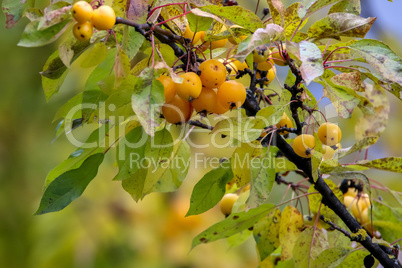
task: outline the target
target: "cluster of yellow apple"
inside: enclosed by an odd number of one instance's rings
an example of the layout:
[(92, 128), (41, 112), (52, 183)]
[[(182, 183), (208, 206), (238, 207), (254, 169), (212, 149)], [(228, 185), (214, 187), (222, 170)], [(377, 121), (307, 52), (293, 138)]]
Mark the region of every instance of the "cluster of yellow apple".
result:
[[(334, 152), (340, 148), (341, 134), (341, 129), (336, 125), (332, 123), (327, 122), (322, 124), (319, 128), (317, 133), (319, 138), (323, 145), (323, 158), (326, 159), (332, 158)], [(294, 139), (293, 144), (293, 149), (295, 153), (302, 157), (306, 158), (310, 158), (314, 150), (315, 146), (315, 139), (313, 135), (307, 134), (301, 134)]]
[(76, 22), (73, 28), (73, 34), (76, 39), (80, 41), (86, 41), (90, 39), (93, 33), (93, 28), (100, 30), (108, 30), (115, 26), (116, 16), (114, 11), (111, 6), (103, 5), (94, 10), (92, 6), (88, 2), (84, 1), (78, 1), (73, 5), (72, 10), (72, 15)]
[(350, 209), (353, 215), (361, 225), (365, 228), (369, 230), (371, 229), (369, 217), (369, 209), (371, 205), (370, 200), (368, 194), (359, 194), (357, 190), (354, 188), (349, 188), (347, 192), (344, 195), (344, 205), (349, 209)]
[(176, 83), (168, 76), (162, 75), (157, 79), (164, 85), (165, 103), (162, 108), (163, 115), (167, 122), (174, 124), (187, 122), (190, 118), (194, 108), (197, 112), (222, 114), (231, 109), (239, 108), (244, 102), (246, 98), (246, 89), (242, 83), (232, 80), (226, 81), (227, 75), (227, 70), (223, 63), (218, 60), (210, 59), (201, 63), (199, 67), (201, 73), (187, 72), (178, 76), (183, 79), (183, 83)]

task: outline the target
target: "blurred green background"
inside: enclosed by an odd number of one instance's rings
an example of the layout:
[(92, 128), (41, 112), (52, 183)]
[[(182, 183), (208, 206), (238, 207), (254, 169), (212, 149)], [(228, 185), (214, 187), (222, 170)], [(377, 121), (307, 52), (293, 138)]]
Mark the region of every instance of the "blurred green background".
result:
[[(14, 29), (6, 30), (4, 26), (4, 13), (0, 14), (0, 189), (0, 267), (17, 268), (24, 267), (74, 267), (78, 268), (107, 267), (257, 267), (257, 258), (253, 242), (249, 239), (245, 244), (231, 249), (227, 241), (218, 241), (208, 245), (202, 245), (189, 252), (192, 238), (202, 230), (223, 218), (216, 207), (198, 217), (184, 219), (192, 187), (202, 176), (203, 170), (191, 169), (188, 177), (177, 194), (151, 194), (137, 204), (121, 187), (120, 183), (111, 181), (117, 170), (110, 156), (103, 164), (96, 179), (89, 185), (82, 197), (60, 212), (39, 216), (33, 216), (41, 197), (44, 180), (48, 172), (75, 149), (63, 136), (52, 144), (56, 124), (51, 121), (59, 106), (80, 90), (79, 71), (70, 75), (60, 94), (47, 103), (42, 91), (39, 73), (47, 58), (55, 49), (54, 45), (37, 48), (25, 48), (16, 46), (27, 21), (23, 19)], [(398, 55), (402, 56), (401, 44), (402, 38), (401, 29), (392, 25), (401, 25), (401, 18), (394, 10), (402, 10), (402, 4), (384, 1), (361, 1), (370, 3), (369, 9), (364, 9), (363, 17), (379, 15), (372, 37), (384, 40)], [(376, 148), (370, 151), (369, 159), (388, 155), (401, 156), (402, 143), (400, 137), (402, 127), (399, 117), (402, 111), (400, 101), (389, 95), (392, 106), (388, 128)], [(402, 191), (399, 174), (374, 171), (367, 174), (396, 190)], [(346, 146), (353, 144), (353, 120), (342, 122)], [(280, 198), (285, 189), (282, 187), (278, 194)], [(394, 21), (387, 24), (391, 17)], [(372, 2), (381, 2), (380, 6)], [(250, 0), (249, 5), (255, 6)]]

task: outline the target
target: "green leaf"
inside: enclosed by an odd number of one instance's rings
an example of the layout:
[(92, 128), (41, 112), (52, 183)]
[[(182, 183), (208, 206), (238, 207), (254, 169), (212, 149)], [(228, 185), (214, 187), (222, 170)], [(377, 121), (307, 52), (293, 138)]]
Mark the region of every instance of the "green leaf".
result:
[(302, 62), (300, 69), (302, 76), (306, 83), (306, 85), (309, 85), (311, 81), (320, 76), (324, 73), (323, 61), (320, 49), (314, 44), (306, 41), (301, 41), (299, 45), (300, 53), (300, 59)]
[(171, 192), (177, 190), (185, 179), (189, 169), (191, 156), (190, 147), (187, 142), (181, 141), (175, 145), (174, 150), (172, 154), (162, 166), (156, 172), (155, 170), (156, 175), (153, 175), (153, 173), (148, 173), (148, 176), (160, 176), (157, 182), (151, 190), (151, 192)]
[(56, 74), (57, 78), (53, 79), (47, 77), (43, 75), (41, 77), (42, 81), (42, 85), (46, 99), (46, 101), (49, 101), (50, 97), (51, 97), (58, 92), (60, 88), (64, 81), (64, 80), (68, 73), (68, 71), (66, 67), (62, 62), (58, 56), (58, 51), (55, 51), (49, 58), (45, 64), (42, 72), (46, 72), (51, 65), (53, 61), (59, 59), (61, 63), (62, 63), (64, 67), (60, 67), (63, 69), (62, 72)]
[(266, 216), (257, 222), (254, 226), (253, 230), (253, 234), (257, 247), (259, 254), (261, 262), (262, 261), (278, 248), (280, 244), (279, 241), (279, 232), (281, 216), (281, 211), (277, 208), (273, 211), (272, 211)]
[(359, 16), (353, 14), (347, 13), (333, 13), (322, 19), (317, 21), (309, 28), (308, 32), (309, 38), (319, 39), (328, 38), (333, 38), (338, 39), (342, 36), (364, 38), (367, 33), (376, 19), (375, 17), (363, 18)]
[(118, 173), (113, 180), (124, 180), (133, 177), (145, 164), (143, 160), (145, 153), (146, 143), (148, 138), (143, 131), (143, 127), (137, 127), (133, 129), (123, 137), (120, 140), (117, 146), (116, 157), (117, 162), (119, 169)]
[(238, 187), (242, 187), (249, 183), (252, 177), (251, 170), (251, 164), (255, 162), (258, 167), (258, 160), (253, 160), (257, 157), (261, 156), (263, 152), (262, 146), (259, 141), (254, 141), (249, 143), (242, 143), (234, 152), (231, 159), (231, 165), (234, 179)]
[(301, 19), (304, 19), (309, 16), (313, 13), (324, 7), (329, 5), (341, 1), (339, 0), (302, 0), (300, 6), (299, 11), (298, 9), (298, 14)]
[(34, 0), (29, 0), (21, 2), (22, 1), (8, 0), (3, 0), (2, 3), (2, 11), (4, 12), (5, 16), (5, 24), (7, 29), (14, 27), (17, 22), (19, 21), (23, 14), (25, 9), (29, 8), (34, 6)]
[(359, 249), (361, 250), (356, 250), (352, 251), (345, 257), (340, 265), (336, 266), (337, 268), (341, 268), (360, 267), (364, 267), (364, 262), (363, 262), (365, 257), (370, 254), (367, 250), (363, 249)]
[(132, 108), (139, 120), (147, 134), (154, 137), (155, 128), (159, 126), (161, 121), (160, 114), (160, 108), (164, 102), (164, 92), (163, 85), (158, 81), (154, 77), (154, 72), (153, 68), (146, 68), (141, 74), (138, 78), (137, 82), (135, 83), (134, 90), (132, 97)]
[(205, 6), (201, 8), (201, 10), (215, 15), (228, 20), (237, 25), (247, 29), (254, 32), (259, 28), (263, 28), (264, 26), (260, 18), (253, 12), (245, 8), (238, 6), (225, 6), (211, 5), (209, 6)]
[(290, 39), (292, 35), (293, 35), (297, 28), (302, 29), (305, 24), (307, 23), (308, 19), (307, 17), (303, 22), (302, 22), (298, 15), (298, 11), (300, 4), (300, 2), (296, 2), (291, 5), (286, 9), (284, 14), (285, 20), (285, 27), (284, 25), (285, 32), (285, 36)]
[(43, 46), (52, 42), (58, 39), (59, 37), (68, 27), (70, 20), (65, 20), (48, 28), (42, 30), (38, 30), (39, 21), (33, 21), (29, 23), (25, 28), (21, 38), (17, 46), (28, 47), (34, 47)]
[(360, 15), (361, 11), (361, 7), (360, 0), (343, 0), (332, 6), (329, 11), (329, 14), (334, 13), (342, 12), (349, 13), (357, 15)]
[(100, 86), (101, 82), (99, 82), (109, 78), (112, 74), (113, 66), (115, 61), (116, 49), (111, 49), (106, 55), (105, 59), (92, 71), (86, 82), (84, 89), (85, 91), (94, 90), (100, 90)]
[(373, 67), (389, 82), (393, 82), (397, 83), (402, 86), (402, 61), (388, 46), (381, 42), (377, 40), (369, 39), (363, 39), (365, 40), (360, 40), (348, 46), (352, 49), (356, 51)]
[(143, 44), (145, 40), (145, 37), (140, 33), (136, 31), (134, 27), (131, 27), (125, 24), (123, 32), (123, 37), (122, 46), (123, 50), (129, 58), (130, 59), (134, 59), (132, 58), (136, 55)]
[(195, 14), (191, 12), (192, 13), (187, 14), (187, 18), (190, 28), (193, 32), (205, 31), (208, 30), (211, 25), (213, 21), (213, 19), (208, 17), (203, 17), (196, 15)]
[(83, 68), (87, 68), (99, 65), (101, 63), (105, 60), (107, 52), (107, 50), (106, 46), (104, 42), (99, 42), (95, 44), (89, 49), (87, 51), (84, 55), (83, 53), (83, 58), (81, 63), (81, 67)]
[(389, 171), (393, 172), (402, 173), (402, 158), (400, 157), (388, 157), (379, 159), (371, 160), (363, 160), (356, 163), (356, 165), (364, 166), (367, 167), (372, 168)]
[(75, 140), (71, 132), (69, 138), (69, 139), (75, 146), (79, 147), (70, 157), (62, 162), (49, 172), (46, 178), (44, 188), (46, 189), (51, 182), (64, 173), (68, 172), (69, 170), (76, 169), (81, 166), (84, 161), (89, 157), (95, 154), (102, 153), (106, 150), (100, 146), (103, 144), (108, 146), (108, 138), (107, 134), (109, 130), (110, 126), (108, 124), (104, 124), (99, 128), (92, 132), (91, 134), (85, 142), (86, 143), (79, 144), (79, 141)]
[(226, 189), (226, 184), (232, 180), (233, 174), (231, 168), (230, 161), (225, 161), (217, 168), (210, 171), (204, 175), (198, 183), (194, 186), (192, 194), (190, 200), (190, 206), (189, 210), (185, 216), (197, 215), (209, 210), (217, 204), (221, 200), (225, 193)]
[(348, 248), (340, 247), (334, 247), (332, 248), (328, 248), (321, 252), (317, 257), (312, 263), (311, 267), (316, 268), (323, 268), (336, 267), (334, 266), (340, 264), (344, 257), (351, 253), (352, 249)]
[(123, 82), (129, 74), (131, 66), (130, 65), (130, 60), (128, 56), (126, 55), (122, 49), (119, 49), (116, 55), (116, 57), (115, 62), (113, 67), (115, 76), (114, 88), (118, 88)]
[(296, 267), (308, 267), (310, 262), (316, 259), (319, 255), (322, 252), (329, 247), (327, 236), (321, 228), (316, 228), (315, 231), (313, 226), (309, 226), (299, 235), (296, 241), (295, 245), (293, 249), (293, 256)]
[(251, 188), (249, 198), (247, 201), (247, 205), (252, 208), (260, 205), (266, 203), (270, 195), (273, 186), (275, 182), (275, 165), (276, 159), (273, 153), (276, 153), (277, 149), (272, 152), (265, 154), (261, 157), (254, 158), (250, 160), (251, 174)]
[(81, 118), (82, 116), (82, 100), (83, 92), (80, 92), (80, 93), (76, 95), (60, 107), (58, 111), (56, 113), (53, 119), (54, 123), (57, 119), (64, 118), (71, 112), (76, 109), (76, 113), (72, 114), (69, 118)]
[[(323, 204), (321, 204), (322, 200), (322, 195), (319, 193), (315, 194), (312, 194), (308, 196), (310, 209), (313, 214), (318, 214), (318, 211), (320, 211), (320, 215), (324, 215), (324, 216), (332, 219), (335, 215), (335, 214), (332, 209)], [(330, 179), (324, 179), (325, 182), (333, 192), (338, 199), (343, 203), (343, 194), (339, 189), (335, 183)], [(316, 192), (318, 191), (314, 188), (314, 185), (311, 185), (308, 191), (309, 193)]]
[(87, 186), (97, 174), (99, 166), (103, 162), (104, 156), (103, 152), (89, 156), (77, 169), (70, 170), (62, 174), (56, 178), (51, 183), (46, 189), (41, 200), (38, 210), (34, 214), (38, 215), (61, 210), (64, 208), (81, 195)]
[(265, 204), (256, 208), (248, 210), (247, 212), (232, 213), (231, 215), (222, 221), (210, 227), (206, 230), (201, 233), (193, 239), (192, 244), (192, 248), (193, 248), (202, 243), (209, 243), (221, 239), (229, 237), (233, 235), (251, 227), (262, 218), (268, 214), (275, 206), (272, 204)]

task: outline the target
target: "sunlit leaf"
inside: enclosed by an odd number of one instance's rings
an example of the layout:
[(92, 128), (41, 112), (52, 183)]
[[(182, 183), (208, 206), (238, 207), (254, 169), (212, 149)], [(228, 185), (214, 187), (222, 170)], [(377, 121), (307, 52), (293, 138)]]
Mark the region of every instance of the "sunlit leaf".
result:
[(285, 12), (283, 4), (280, 0), (267, 0), (268, 5), (270, 12), (271, 15), (275, 24), (281, 25), (282, 27), (284, 26)]
[(296, 267), (308, 267), (310, 262), (313, 262), (319, 255), (323, 251), (329, 247), (327, 236), (321, 228), (316, 228), (315, 231), (313, 226), (309, 226), (298, 236), (297, 240), (293, 249), (293, 256)]
[[(284, 14), (285, 20), (285, 25), (284, 27), (285, 31), (285, 35), (288, 39), (289, 38), (293, 35), (297, 28), (299, 27), (299, 30), (303, 28), (303, 26), (307, 23), (308, 19), (307, 17), (301, 24), (301, 20), (298, 15), (298, 11), (300, 4), (300, 2), (296, 2), (291, 5), (286, 9)], [(297, 43), (297, 39), (296, 34), (295, 37), (291, 40)]]
[(84, 54), (83, 55), (83, 59), (81, 63), (81, 67), (83, 68), (87, 68), (99, 65), (100, 63), (104, 61), (105, 58), (107, 53), (107, 49), (105, 44), (104, 42), (100, 42), (95, 44)]
[(306, 41), (302, 41), (299, 45), (300, 53), (300, 59), (302, 62), (300, 69), (302, 76), (306, 83), (306, 85), (309, 85), (311, 81), (320, 76), (324, 73), (323, 61), (320, 49), (314, 44)]
[(225, 193), (226, 188), (226, 183), (230, 182), (233, 178), (233, 174), (231, 168), (230, 161), (225, 161), (217, 168), (210, 171), (203, 176), (199, 182), (195, 185), (191, 196), (190, 203), (190, 207), (188, 212), (186, 216), (193, 215), (197, 215), (202, 213), (212, 208), (221, 200)]
[(224, 238), (226, 238), (232, 235), (240, 232), (251, 227), (262, 218), (268, 214), (275, 206), (272, 204), (265, 204), (256, 208), (248, 210), (247, 212), (232, 213), (231, 215), (224, 220), (210, 227), (206, 230), (201, 233), (193, 239), (192, 244), (192, 248), (193, 248), (202, 243), (208, 243)]
[(41, 200), (38, 210), (34, 213), (37, 215), (58, 211), (63, 209), (82, 194), (87, 186), (97, 174), (99, 166), (103, 162), (104, 156), (103, 152), (89, 156), (77, 169), (70, 170), (62, 174), (53, 180), (46, 189)]
[(286, 206), (283, 211), (280, 220), (279, 239), (282, 250), (281, 253), (281, 260), (287, 260), (293, 258), (293, 249), (300, 234), (304, 226), (303, 215), (294, 207), (290, 206)]
[(375, 137), (365, 137), (357, 141), (352, 147), (348, 148), (343, 148), (336, 151), (335, 152), (333, 158), (336, 159), (341, 158), (345, 156), (353, 153), (359, 151), (366, 149), (377, 142), (378, 138), (379, 137), (373, 136)]
[(244, 117), (238, 116), (240, 117), (231, 117), (220, 121), (216, 124), (210, 134), (217, 135), (223, 135), (227, 136), (232, 139), (243, 142), (251, 142), (258, 138), (261, 134), (261, 128), (257, 129), (253, 128), (254, 126), (254, 121), (252, 118)]
[(253, 232), (254, 239), (256, 243), (260, 258), (261, 261), (270, 255), (274, 250), (278, 248), (280, 244), (279, 241), (279, 232), (281, 216), (281, 212), (279, 209), (275, 209), (275, 210), (271, 212), (266, 216), (260, 220), (254, 225)]

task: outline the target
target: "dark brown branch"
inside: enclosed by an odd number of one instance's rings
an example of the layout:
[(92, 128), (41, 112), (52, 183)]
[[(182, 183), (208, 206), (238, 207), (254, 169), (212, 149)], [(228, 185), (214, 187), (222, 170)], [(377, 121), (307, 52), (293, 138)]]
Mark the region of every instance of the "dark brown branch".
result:
[(187, 124), (195, 126), (206, 129), (211, 130), (213, 129), (213, 127), (209, 125), (203, 123), (198, 120), (191, 120), (187, 122)]

